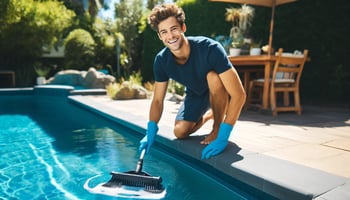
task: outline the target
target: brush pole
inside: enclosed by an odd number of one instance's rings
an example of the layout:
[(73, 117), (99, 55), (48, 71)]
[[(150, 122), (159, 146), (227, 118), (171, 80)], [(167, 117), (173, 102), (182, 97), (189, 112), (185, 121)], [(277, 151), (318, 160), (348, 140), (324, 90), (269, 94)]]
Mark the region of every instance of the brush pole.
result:
[(146, 150), (144, 148), (141, 152), (139, 159), (137, 163), (136, 170), (135, 169), (136, 173), (140, 173), (142, 171), (143, 161), (145, 154)]

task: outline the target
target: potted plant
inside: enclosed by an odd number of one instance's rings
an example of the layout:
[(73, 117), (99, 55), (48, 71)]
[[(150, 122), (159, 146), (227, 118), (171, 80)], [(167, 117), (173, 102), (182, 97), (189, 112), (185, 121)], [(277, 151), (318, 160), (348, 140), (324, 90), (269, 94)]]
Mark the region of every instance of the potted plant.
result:
[(251, 25), (251, 22), (253, 18), (254, 14), (254, 9), (249, 6), (243, 4), (241, 8), (226, 8), (226, 14), (225, 12), (226, 20), (227, 21), (232, 22), (232, 27), (230, 31), (230, 37), (232, 41), (232, 43), (229, 51), (231, 56), (235, 56), (240, 55), (241, 51), (241, 47), (243, 46), (244, 42), (244, 36)]
[(238, 27), (233, 27), (231, 30), (231, 35), (230, 35), (232, 42), (231, 41), (231, 46), (229, 50), (229, 54), (232, 56), (236, 56), (240, 55), (242, 45), (243, 45), (244, 40), (240, 30)]
[(260, 55), (261, 53), (261, 42), (257, 43), (256, 42), (252, 42), (251, 45), (250, 51), (250, 55)]
[(46, 82), (46, 77), (50, 71), (50, 68), (44, 66), (40, 63), (35, 63), (34, 65), (34, 69), (37, 75), (36, 83), (39, 85), (45, 84)]

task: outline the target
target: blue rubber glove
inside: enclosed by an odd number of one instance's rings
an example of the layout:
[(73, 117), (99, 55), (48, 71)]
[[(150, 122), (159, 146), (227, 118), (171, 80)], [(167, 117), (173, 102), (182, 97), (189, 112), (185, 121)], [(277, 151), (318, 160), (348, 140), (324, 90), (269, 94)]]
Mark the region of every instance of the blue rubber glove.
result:
[(202, 159), (207, 159), (213, 156), (215, 156), (219, 154), (226, 148), (230, 134), (233, 128), (233, 126), (229, 124), (225, 123), (221, 123), (219, 129), (218, 135), (217, 138), (208, 145), (207, 146), (202, 152)]
[(159, 128), (158, 129), (158, 125), (153, 121), (149, 121), (147, 125), (147, 128), (146, 135), (140, 142), (139, 150), (140, 152), (144, 149), (146, 148), (146, 153), (148, 153), (152, 144), (153, 144), (154, 140)]

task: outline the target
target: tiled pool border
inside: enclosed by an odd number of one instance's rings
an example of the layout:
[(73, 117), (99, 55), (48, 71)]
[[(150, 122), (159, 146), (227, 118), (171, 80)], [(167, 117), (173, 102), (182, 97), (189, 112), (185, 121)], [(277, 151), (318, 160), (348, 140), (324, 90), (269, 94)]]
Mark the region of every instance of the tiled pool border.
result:
[[(236, 180), (275, 197), (279, 199), (315, 199), (319, 200), (344, 199), (348, 199), (350, 192), (350, 182), (347, 178), (334, 175), (318, 170), (275, 158), (242, 149), (231, 143), (224, 153), (206, 161), (200, 160), (200, 154), (202, 149), (197, 145), (198, 141), (195, 137), (185, 140), (175, 140), (162, 132), (172, 132), (172, 125), (161, 127), (162, 131), (157, 138), (158, 145), (174, 150), (198, 162), (204, 167), (215, 169)], [(121, 123), (138, 132), (144, 133), (146, 123), (148, 119), (142, 119), (138, 116), (133, 114), (111, 109), (103, 104), (94, 102), (83, 96), (88, 95), (105, 94), (105, 90), (74, 90), (74, 88), (69, 86), (50, 86), (37, 86), (33, 88), (5, 89), (0, 89), (0, 94), (29, 94), (52, 95), (58, 95), (67, 96), (69, 100), (75, 103), (100, 114), (112, 120), (116, 120)]]

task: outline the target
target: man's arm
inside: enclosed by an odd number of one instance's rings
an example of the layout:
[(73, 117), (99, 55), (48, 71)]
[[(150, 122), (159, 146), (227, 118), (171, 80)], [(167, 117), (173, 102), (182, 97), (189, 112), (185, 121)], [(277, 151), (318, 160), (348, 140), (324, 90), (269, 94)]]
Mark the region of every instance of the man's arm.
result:
[(224, 122), (229, 124), (234, 125), (238, 119), (246, 99), (246, 94), (244, 88), (237, 72), (234, 68), (232, 68), (220, 74), (219, 75), (220, 78), (224, 86), (230, 97), (227, 110), (226, 115)]
[(167, 81), (165, 82), (155, 82), (154, 87), (154, 92), (150, 108), (149, 118), (149, 122), (147, 124), (146, 136), (144, 136), (140, 142), (139, 151), (146, 150), (146, 153), (148, 153), (154, 141), (157, 134), (159, 128), (158, 127), (157, 123), (159, 122), (163, 109), (163, 102), (166, 94), (168, 82)]
[(157, 123), (158, 123), (161, 117), (163, 111), (164, 99), (166, 95), (168, 85), (168, 81), (164, 81), (166, 82), (155, 82), (154, 86), (153, 97), (151, 103), (149, 115), (149, 121), (153, 121)]

